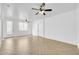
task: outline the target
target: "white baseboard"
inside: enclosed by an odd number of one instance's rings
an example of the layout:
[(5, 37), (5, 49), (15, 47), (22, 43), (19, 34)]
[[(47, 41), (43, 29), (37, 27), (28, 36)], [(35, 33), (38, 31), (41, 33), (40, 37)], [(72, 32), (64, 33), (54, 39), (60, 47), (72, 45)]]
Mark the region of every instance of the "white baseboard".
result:
[(40, 37), (43, 37), (49, 39), (58, 41), (63, 42), (69, 44), (78, 46), (77, 45), (77, 43), (75, 42), (66, 41), (55, 39), (57, 38), (46, 37), (48, 36), (41, 36), (40, 34)]
[(57, 38), (53, 38), (45, 36), (40, 36), (42, 37), (53, 40), (55, 40), (66, 43), (73, 45), (76, 45), (77, 47), (77, 43), (75, 42), (66, 41), (55, 39)]
[(33, 34), (29, 34), (27, 35), (15, 35), (3, 37), (6, 38), (17, 37), (28, 36)]
[(77, 45), (76, 46), (78, 45), (74, 42), (75, 43), (72, 42), (60, 40), (54, 38), (44, 37), (52, 40), (55, 40), (66, 43), (73, 45)]

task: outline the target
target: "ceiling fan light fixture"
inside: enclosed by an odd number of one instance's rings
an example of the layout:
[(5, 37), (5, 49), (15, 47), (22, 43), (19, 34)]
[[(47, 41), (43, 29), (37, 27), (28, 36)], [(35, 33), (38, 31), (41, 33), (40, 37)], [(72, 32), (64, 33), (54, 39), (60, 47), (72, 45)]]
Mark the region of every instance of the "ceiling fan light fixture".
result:
[(45, 11), (42, 11), (38, 13), (42, 14), (45, 13), (43, 12)]

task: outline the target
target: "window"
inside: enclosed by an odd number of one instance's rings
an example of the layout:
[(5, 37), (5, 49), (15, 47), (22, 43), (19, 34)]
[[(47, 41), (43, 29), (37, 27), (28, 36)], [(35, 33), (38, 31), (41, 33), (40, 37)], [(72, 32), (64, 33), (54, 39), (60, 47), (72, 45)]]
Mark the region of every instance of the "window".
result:
[(12, 21), (7, 21), (7, 34), (12, 34)]
[(27, 31), (28, 23), (26, 22), (19, 22), (19, 30), (22, 31)]
[(24, 26), (23, 30), (26, 31), (27, 31), (27, 27), (28, 23), (26, 22), (27, 23), (23, 23), (23, 28)]

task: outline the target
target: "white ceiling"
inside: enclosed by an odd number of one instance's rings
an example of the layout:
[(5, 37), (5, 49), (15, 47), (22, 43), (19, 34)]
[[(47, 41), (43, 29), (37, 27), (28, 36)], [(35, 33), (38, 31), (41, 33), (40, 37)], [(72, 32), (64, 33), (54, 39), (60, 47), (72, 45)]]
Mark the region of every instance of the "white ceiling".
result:
[[(42, 19), (42, 15), (38, 14), (40, 15), (36, 15), (34, 14), (35, 12), (36, 11), (32, 10), (33, 7), (38, 8), (40, 8), (38, 7), (42, 4), (40, 3), (17, 3), (13, 4), (9, 3), (10, 4), (4, 4), (6, 5), (10, 5), (9, 8), (12, 6), (13, 6), (17, 7), (15, 9), (17, 8), (18, 12), (20, 17), (18, 18), (27, 17), (30, 19), (34, 20), (38, 19)], [(55, 15), (59, 14), (73, 10), (75, 10), (77, 7), (77, 3), (46, 3), (46, 8), (50, 8), (54, 10), (55, 11), (50, 12), (46, 12), (46, 17), (51, 17)], [(12, 10), (12, 9), (11, 8), (11, 10)]]

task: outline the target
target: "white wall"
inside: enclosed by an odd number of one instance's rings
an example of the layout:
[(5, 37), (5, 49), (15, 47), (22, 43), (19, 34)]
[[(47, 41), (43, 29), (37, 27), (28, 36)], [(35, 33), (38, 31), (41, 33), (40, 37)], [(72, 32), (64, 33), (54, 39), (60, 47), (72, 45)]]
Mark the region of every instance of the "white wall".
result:
[(79, 5), (78, 3), (78, 7), (76, 11), (77, 16), (76, 14), (77, 18), (76, 23), (77, 29), (76, 27), (77, 31), (76, 29), (77, 37), (76, 35), (77, 39), (77, 44), (79, 49)]
[(0, 39), (1, 37), (1, 19), (0, 21)]
[(1, 19), (0, 21), (0, 39), (1, 37)]
[[(75, 11), (73, 10), (73, 11), (69, 11), (70, 12), (62, 13), (62, 14), (56, 15), (49, 18), (48, 18), (45, 19), (45, 36), (44, 37), (49, 38), (50, 39), (58, 40), (58, 41), (66, 42), (71, 44), (76, 44), (76, 32), (75, 31), (76, 29), (75, 29), (76, 23), (75, 23)], [(38, 29), (39, 29), (39, 34), (38, 34), (39, 36), (43, 36), (42, 34), (43, 34), (43, 21), (42, 20), (38, 20), (38, 21), (34, 22), (34, 25), (33, 26), (34, 28), (33, 28), (33, 35), (37, 35), (37, 33), (38, 31), (36, 31), (38, 26), (36, 25), (39, 24), (39, 28)], [(35, 27), (34, 27), (35, 26)]]

